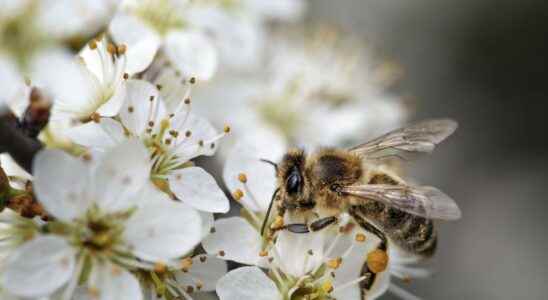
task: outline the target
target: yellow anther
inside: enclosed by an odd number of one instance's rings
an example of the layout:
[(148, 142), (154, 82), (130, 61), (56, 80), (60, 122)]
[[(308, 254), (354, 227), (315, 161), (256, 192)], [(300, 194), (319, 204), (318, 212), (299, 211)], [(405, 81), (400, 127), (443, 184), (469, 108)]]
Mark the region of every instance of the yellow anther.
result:
[(244, 195), (243, 191), (240, 189), (236, 189), (233, 193), (232, 195), (234, 199), (234, 200), (239, 201)]
[(127, 46), (123, 44), (122, 44), (117, 47), (117, 53), (120, 55), (126, 54), (125, 53), (127, 49)]
[(91, 40), (89, 43), (89, 45), (90, 49), (95, 50), (97, 47), (97, 42), (95, 40)]
[(238, 176), (238, 180), (243, 183), (246, 183), (247, 181), (247, 177), (245, 173), (240, 173)]
[(156, 262), (154, 265), (154, 272), (158, 273), (162, 273), (166, 272), (167, 268), (167, 267), (164, 263), (160, 262)]
[(96, 123), (100, 123), (100, 115), (97, 113), (95, 112), (90, 115), (90, 119)]
[(358, 233), (357, 235), (356, 233), (355, 240), (355, 241), (360, 242), (364, 242), (366, 240), (366, 236), (364, 234), (360, 233)]
[(342, 258), (340, 257), (333, 259), (327, 261), (327, 266), (332, 269), (336, 269), (339, 268), (342, 263)]
[(382, 250), (378, 249), (376, 249), (372, 251), (367, 255), (367, 265), (370, 271), (374, 273), (378, 273), (382, 272), (387, 269), (389, 258), (386, 252)]
[(195, 77), (191, 77), (189, 80), (189, 81), (191, 84), (195, 84), (196, 82), (196, 78)]
[(224, 133), (229, 133), (231, 131), (231, 127), (227, 125), (225, 125), (223, 129)]
[(261, 257), (265, 257), (268, 256), (268, 251), (264, 250), (263, 250), (259, 252), (259, 256)]
[(321, 288), (321, 289), (327, 293), (331, 293), (333, 290), (333, 286), (331, 282), (332, 281), (326, 281), (322, 283)]
[(190, 98), (186, 98), (185, 100), (184, 98), (184, 104), (189, 105), (191, 103), (191, 99)]
[(196, 284), (196, 288), (199, 290), (200, 290), (202, 289), (204, 285), (202, 281), (201, 280), (197, 280)]
[(116, 52), (117, 50), (115, 45), (111, 43), (110, 42), (107, 46), (107, 51), (112, 55), (116, 54)]
[(188, 257), (181, 260), (181, 268), (183, 271), (184, 272), (188, 272), (188, 271), (192, 266), (193, 263), (191, 258), (189, 257)]

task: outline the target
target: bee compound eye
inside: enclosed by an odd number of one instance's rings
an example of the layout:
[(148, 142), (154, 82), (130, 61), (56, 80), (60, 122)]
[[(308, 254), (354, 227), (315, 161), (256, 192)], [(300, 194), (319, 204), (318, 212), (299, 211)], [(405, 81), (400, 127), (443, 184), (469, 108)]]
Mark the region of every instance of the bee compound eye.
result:
[(302, 183), (302, 179), (297, 170), (296, 172), (292, 172), (289, 176), (286, 181), (286, 189), (289, 194), (294, 194), (298, 192)]

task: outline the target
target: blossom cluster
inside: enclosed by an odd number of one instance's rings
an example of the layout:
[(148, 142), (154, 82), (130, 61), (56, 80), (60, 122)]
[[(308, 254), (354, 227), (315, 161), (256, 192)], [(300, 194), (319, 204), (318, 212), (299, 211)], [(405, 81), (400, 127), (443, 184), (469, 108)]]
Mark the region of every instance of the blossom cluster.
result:
[[(392, 63), (378, 63), (368, 47), (356, 37), (328, 26), (305, 24), (303, 20), (308, 3), (304, 0), (0, 0), (0, 111), (2, 122), (12, 122), (14, 132), (39, 143), (41, 150), (33, 156), (31, 169), (12, 159), (18, 153), (0, 154), (0, 299), (207, 299), (215, 295), (222, 300), (281, 299), (375, 299), (389, 290), (408, 298), (414, 297), (390, 282), (392, 274), (403, 279), (427, 276), (426, 271), (408, 266), (416, 261), (395, 250), (379, 254), (375, 250), (380, 241), (343, 213), (340, 223), (325, 230), (301, 235), (281, 230), (274, 237), (260, 232), (276, 185), (275, 171), (261, 160), (279, 161), (288, 145), (315, 147), (320, 145), (343, 146), (400, 125), (407, 115), (402, 100), (388, 90), (400, 71)], [(364, 287), (363, 264), (383, 264), (372, 286)], [(221, 175), (214, 171), (218, 165), (225, 165)]]

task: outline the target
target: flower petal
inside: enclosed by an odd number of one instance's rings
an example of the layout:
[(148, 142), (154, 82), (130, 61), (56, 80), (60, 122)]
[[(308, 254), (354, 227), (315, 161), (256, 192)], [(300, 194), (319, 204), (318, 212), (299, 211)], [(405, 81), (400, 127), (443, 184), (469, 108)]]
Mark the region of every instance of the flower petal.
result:
[(196, 77), (202, 80), (209, 80), (214, 74), (217, 68), (218, 59), (217, 52), (210, 39), (202, 33), (194, 31), (189, 31), (183, 32), (179, 31), (169, 32), (165, 39), (165, 48), (166, 54), (177, 69), (184, 75), (188, 77)]
[(68, 119), (77, 119), (88, 118), (100, 105), (100, 85), (97, 79), (86, 67), (82, 62), (77, 61), (67, 53), (59, 51), (46, 51), (37, 56), (33, 61), (32, 68), (33, 72), (31, 77), (38, 86), (45, 87), (52, 95), (55, 101), (52, 111), (51, 120)]
[(191, 136), (185, 139), (181, 145), (176, 150), (177, 155), (182, 162), (184, 162), (202, 155), (210, 156), (214, 154), (218, 146), (218, 141), (219, 135), (216, 130), (207, 119), (198, 116), (191, 113), (182, 116), (178, 115), (172, 120), (172, 124), (174, 124), (174, 129), (180, 132), (190, 132)]
[(293, 275), (298, 278), (317, 268), (323, 261), (327, 235), (324, 231), (317, 232), (313, 232), (306, 234), (298, 234), (283, 230), (278, 236), (275, 246), (281, 260), (278, 263), (283, 271), (284, 273)]
[(81, 289), (74, 298), (80, 300), (99, 300), (122, 299), (142, 300), (143, 296), (138, 280), (134, 275), (119, 266), (107, 262), (105, 263), (98, 263), (93, 266), (92, 273), (90, 276), (96, 279), (93, 285), (88, 290)]
[[(192, 266), (188, 272), (177, 272), (176, 274), (177, 282), (184, 286), (193, 286), (194, 290), (198, 290), (202, 292), (213, 291), (219, 279), (227, 273), (227, 266), (225, 261), (211, 256), (203, 255), (198, 255), (192, 258)], [(201, 285), (199, 289), (197, 289), (197, 285)]]
[(223, 192), (217, 184), (215, 180), (211, 175), (201, 168), (197, 167), (188, 167), (172, 172), (169, 178), (170, 188), (181, 201), (197, 209), (208, 212), (225, 213), (229, 211), (229, 204), (228, 200)]
[(53, 236), (40, 236), (24, 244), (4, 261), (3, 271), (0, 276), (1, 285), (11, 293), (23, 297), (40, 297), (49, 295), (66, 283), (72, 277), (75, 264), (75, 251), (64, 239)]
[(257, 265), (261, 262), (261, 257), (258, 255), (261, 250), (261, 239), (257, 230), (252, 227), (246, 220), (240, 217), (232, 217), (215, 221), (215, 232), (211, 234), (202, 241), (202, 244), (207, 253), (211, 254), (223, 259), (236, 261), (244, 264)]
[(202, 227), (200, 216), (195, 210), (181, 203), (166, 199), (166, 201), (157, 201), (139, 208), (129, 220), (126, 224), (126, 228), (124, 235), (126, 242), (131, 247), (134, 254), (142, 259), (153, 261), (167, 262), (167, 260), (185, 255), (199, 243), (202, 237), (201, 231)]
[(132, 202), (148, 180), (149, 179), (150, 165), (148, 151), (140, 140), (133, 139), (125, 142), (111, 149), (102, 156), (94, 173), (94, 190), (95, 201), (103, 208), (112, 211), (127, 209), (138, 204), (136, 202)]
[(255, 134), (244, 137), (232, 148), (228, 155), (223, 173), (224, 182), (232, 192), (239, 188), (245, 191), (241, 183), (238, 179), (238, 174), (243, 173), (247, 175), (247, 185), (249, 189), (253, 194), (253, 198), (245, 195), (241, 200), (246, 207), (255, 211), (266, 211), (276, 186), (275, 177), (275, 172), (274, 167), (260, 160), (267, 159), (276, 162), (282, 157), (285, 151), (286, 147), (284, 140), (274, 132), (269, 130), (260, 130)]
[(71, 139), (75, 143), (95, 150), (102, 151), (112, 148), (121, 143), (122, 143), (127, 139), (124, 134), (124, 129), (120, 123), (110, 118), (101, 118), (100, 123), (90, 122), (68, 129), (65, 132), (66, 136)]
[(217, 285), (217, 293), (221, 300), (271, 300), (282, 299), (281, 295), (273, 281), (268, 278), (258, 267), (243, 267), (234, 270), (228, 273), (222, 278), (219, 281)]
[(160, 45), (160, 37), (150, 28), (137, 18), (126, 14), (118, 14), (111, 22), (109, 30), (112, 35), (114, 40), (118, 43), (127, 45), (126, 57), (127, 57), (126, 71), (130, 74), (134, 74), (142, 71), (148, 67), (153, 60), (156, 53)]
[[(33, 187), (38, 199), (49, 213), (57, 218), (65, 221), (69, 221), (82, 215), (86, 211), (90, 204), (89, 199), (86, 194), (89, 175), (89, 171), (85, 163), (59, 150), (43, 150), (34, 158), (33, 167), (34, 180)], [(56, 172), (52, 173), (53, 169)]]
[(112, 117), (116, 116), (119, 112), (124, 103), (126, 96), (127, 91), (126, 90), (125, 82), (121, 81), (114, 89), (114, 94), (109, 98), (103, 104), (98, 107), (96, 112), (101, 116)]
[[(144, 133), (149, 121), (156, 121), (156, 119), (152, 119), (150, 114), (151, 106), (158, 105), (159, 114), (164, 112), (163, 104), (159, 98), (159, 93), (156, 87), (144, 80), (127, 80), (127, 95), (126, 102), (120, 113), (120, 117), (125, 127), (134, 135), (138, 136)], [(153, 99), (152, 104), (150, 99)]]

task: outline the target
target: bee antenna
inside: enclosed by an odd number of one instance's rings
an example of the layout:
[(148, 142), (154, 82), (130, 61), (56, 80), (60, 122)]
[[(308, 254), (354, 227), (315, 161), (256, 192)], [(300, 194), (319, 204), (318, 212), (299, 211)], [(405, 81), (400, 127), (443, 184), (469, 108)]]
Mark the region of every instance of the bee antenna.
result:
[(271, 165), (275, 168), (276, 174), (278, 170), (278, 165), (274, 162), (270, 160), (266, 159), (260, 159), (260, 161)]
[(269, 216), (275, 199), (280, 189), (281, 188), (277, 188), (274, 192), (272, 196), (271, 201), (268, 208), (264, 219), (261, 228), (261, 236), (263, 236), (266, 225), (269, 219)]

